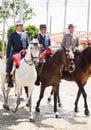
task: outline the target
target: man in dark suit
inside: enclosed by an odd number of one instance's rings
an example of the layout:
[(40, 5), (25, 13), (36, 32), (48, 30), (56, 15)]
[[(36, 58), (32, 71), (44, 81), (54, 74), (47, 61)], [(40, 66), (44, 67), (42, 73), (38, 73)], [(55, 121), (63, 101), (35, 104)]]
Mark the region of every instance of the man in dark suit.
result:
[[(39, 43), (40, 53), (41, 53), (47, 49), (48, 49), (48, 48), (51, 44), (50, 38), (46, 33), (46, 31), (47, 29), (45, 24), (41, 24), (40, 26), (40, 30), (39, 34), (35, 35), (34, 38), (35, 39), (37, 39)], [(40, 83), (38, 73), (39, 66), (36, 66), (37, 74), (37, 80), (35, 81), (35, 85), (40, 85)], [(46, 62), (45, 61), (44, 57), (43, 59), (42, 57), (41, 62)], [(42, 64), (44, 63), (40, 63)]]
[(6, 56), (7, 60), (6, 69), (6, 78), (8, 83), (8, 87), (13, 87), (12, 76), (11, 72), (13, 64), (13, 61), (12, 56), (17, 53), (21, 51), (22, 49), (22, 53), (21, 57), (24, 57), (26, 53), (26, 49), (27, 49), (29, 44), (28, 40), (28, 36), (26, 34), (23, 30), (23, 22), (21, 21), (17, 21), (16, 24), (16, 31), (10, 34), (8, 41), (7, 49)]

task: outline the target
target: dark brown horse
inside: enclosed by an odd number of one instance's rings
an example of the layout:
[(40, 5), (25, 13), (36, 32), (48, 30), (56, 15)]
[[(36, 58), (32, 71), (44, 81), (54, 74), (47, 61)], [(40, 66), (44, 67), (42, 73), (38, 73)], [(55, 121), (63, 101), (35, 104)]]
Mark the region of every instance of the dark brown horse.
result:
[[(88, 78), (91, 74), (91, 46), (89, 46), (81, 52), (79, 52), (79, 53), (75, 55), (75, 64), (76, 68), (74, 72), (70, 73), (68, 72), (64, 72), (63, 75), (63, 79), (67, 80), (68, 81), (75, 81), (78, 86), (79, 90), (78, 88), (77, 98), (76, 98), (74, 111), (77, 112), (78, 112), (78, 103), (81, 93), (84, 99), (84, 103), (85, 111), (84, 110), (85, 115), (89, 116), (89, 113), (87, 101), (87, 95), (85, 91), (84, 87), (87, 82)], [(51, 98), (51, 95), (48, 99), (50, 102)], [(52, 89), (51, 94), (53, 94), (53, 90)], [(58, 98), (60, 97), (58, 94)], [(60, 102), (60, 99), (59, 100)]]
[[(53, 87), (54, 95), (54, 112), (56, 117), (58, 116), (57, 109), (57, 96), (59, 92), (59, 85), (61, 78), (61, 74), (60, 74), (63, 68), (63, 65), (65, 65), (69, 67), (70, 70), (70, 66), (67, 65), (71, 64), (73, 67), (73, 63), (72, 65), (73, 62), (70, 62), (73, 61), (73, 53), (68, 52), (67, 54), (67, 51), (65, 49), (61, 49), (57, 51), (53, 56), (54, 57), (50, 57), (46, 62), (45, 64), (44, 62), (43, 68), (41, 66), (39, 70), (39, 74), (41, 85), (41, 87), (39, 99), (36, 106), (35, 110), (38, 112), (40, 112), (40, 107), (39, 109), (40, 102), (43, 97), (44, 93), (46, 87), (51, 86)], [(71, 61), (69, 59), (71, 58)], [(42, 70), (40, 69), (42, 68)]]

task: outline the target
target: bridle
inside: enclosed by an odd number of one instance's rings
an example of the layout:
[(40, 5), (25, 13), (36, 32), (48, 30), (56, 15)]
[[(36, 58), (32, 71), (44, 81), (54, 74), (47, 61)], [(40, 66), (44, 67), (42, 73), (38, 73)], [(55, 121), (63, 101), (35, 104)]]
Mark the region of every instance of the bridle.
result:
[(35, 59), (39, 57), (33, 57), (32, 53), (31, 56), (32, 57), (31, 60), (27, 60), (24, 58), (25, 63), (26, 63), (30, 66), (32, 66), (34, 63), (35, 65), (34, 60)]

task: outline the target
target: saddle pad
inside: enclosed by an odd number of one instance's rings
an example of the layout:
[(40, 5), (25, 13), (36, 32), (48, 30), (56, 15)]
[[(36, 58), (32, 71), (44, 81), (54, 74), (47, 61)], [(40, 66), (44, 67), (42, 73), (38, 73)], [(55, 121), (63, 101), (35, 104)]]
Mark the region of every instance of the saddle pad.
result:
[(49, 54), (53, 54), (51, 49), (49, 47), (48, 49), (42, 52), (39, 56), (39, 60)]
[(21, 55), (20, 53), (17, 53), (13, 55), (12, 58), (15, 63), (16, 66), (19, 66), (20, 65)]

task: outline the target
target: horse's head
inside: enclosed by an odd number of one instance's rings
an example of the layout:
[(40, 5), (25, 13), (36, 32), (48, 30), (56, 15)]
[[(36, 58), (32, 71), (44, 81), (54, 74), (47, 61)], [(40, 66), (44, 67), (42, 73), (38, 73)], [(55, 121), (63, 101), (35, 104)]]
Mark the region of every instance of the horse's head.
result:
[(65, 48), (66, 61), (67, 65), (66, 63), (67, 67), (67, 68), (70, 73), (74, 71), (75, 71), (75, 66), (74, 57), (75, 59), (74, 54), (71, 48)]
[(38, 64), (39, 60), (38, 61), (39, 51), (38, 43), (32, 43), (32, 41), (29, 45), (28, 50), (26, 56), (27, 58), (27, 56), (31, 58), (29, 59), (28, 57), (28, 60), (31, 60), (35, 63), (33, 64)]

